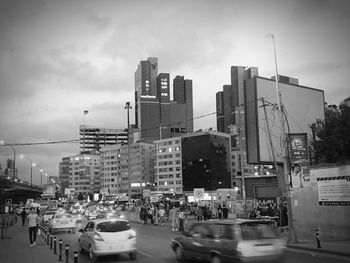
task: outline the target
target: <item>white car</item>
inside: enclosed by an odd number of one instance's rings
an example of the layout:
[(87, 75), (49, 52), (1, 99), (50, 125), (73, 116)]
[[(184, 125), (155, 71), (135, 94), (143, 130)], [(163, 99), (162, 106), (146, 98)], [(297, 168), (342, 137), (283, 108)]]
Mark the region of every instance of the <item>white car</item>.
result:
[(136, 232), (132, 230), (130, 225), (128, 221), (124, 219), (115, 218), (103, 219), (98, 219), (90, 221), (86, 224), (85, 228), (78, 231), (82, 233), (79, 239), (78, 244), (80, 253), (87, 251), (91, 260), (96, 261), (98, 256), (110, 255), (123, 253), (127, 253), (130, 259), (136, 259), (137, 255), (136, 242)]
[(62, 214), (55, 214), (53, 218), (49, 221), (49, 231), (52, 235), (55, 231), (65, 230), (69, 230), (73, 233), (75, 233), (75, 218), (74, 220), (71, 214), (64, 213)]
[(48, 223), (54, 216), (56, 213), (56, 211), (54, 210), (50, 210), (46, 211), (43, 215), (43, 218), (44, 224)]

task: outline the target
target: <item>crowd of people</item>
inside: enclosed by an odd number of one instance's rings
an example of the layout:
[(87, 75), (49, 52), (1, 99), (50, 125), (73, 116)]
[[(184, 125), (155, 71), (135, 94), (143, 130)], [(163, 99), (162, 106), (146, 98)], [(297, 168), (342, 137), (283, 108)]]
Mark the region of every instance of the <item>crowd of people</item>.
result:
[(225, 205), (222, 206), (220, 205), (216, 208), (207, 205), (201, 206), (195, 205), (197, 204), (189, 205), (189, 204), (177, 206), (174, 204), (150, 203), (152, 204), (147, 204), (137, 207), (136, 210), (139, 216), (139, 222), (145, 224), (163, 225), (166, 223), (171, 223), (172, 231), (183, 231), (188, 218), (191, 216), (198, 221), (207, 220), (214, 218), (227, 219), (229, 211)]

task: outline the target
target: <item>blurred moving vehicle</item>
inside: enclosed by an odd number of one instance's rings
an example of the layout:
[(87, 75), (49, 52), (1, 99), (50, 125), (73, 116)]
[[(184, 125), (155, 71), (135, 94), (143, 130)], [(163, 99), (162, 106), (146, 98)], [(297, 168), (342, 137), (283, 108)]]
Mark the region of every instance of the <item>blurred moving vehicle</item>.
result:
[(230, 221), (222, 220), (211, 220), (195, 223), (188, 231), (184, 232), (183, 236), (176, 237), (172, 241), (171, 247), (175, 253), (177, 260), (181, 261), (188, 258), (192, 258), (202, 260), (209, 260), (213, 263), (226, 262), (283, 262), (285, 255), (285, 241), (280, 238), (273, 221), (248, 219), (235, 219)]
[(47, 210), (43, 215), (43, 223), (46, 224), (53, 218), (56, 213), (56, 210)]
[(73, 233), (75, 233), (75, 218), (74, 220), (71, 214), (64, 213), (62, 214), (55, 214), (53, 218), (49, 221), (49, 230), (50, 234), (52, 234), (57, 231), (64, 230), (68, 230), (72, 232)]
[(112, 218), (106, 219), (96, 219), (87, 223), (84, 229), (78, 231), (82, 233), (78, 241), (78, 244), (80, 253), (87, 251), (89, 254), (90, 260), (97, 260), (98, 256), (109, 255), (124, 253), (128, 253), (130, 259), (136, 259), (137, 255), (136, 242), (136, 232), (132, 230), (130, 225), (128, 221), (124, 219)]

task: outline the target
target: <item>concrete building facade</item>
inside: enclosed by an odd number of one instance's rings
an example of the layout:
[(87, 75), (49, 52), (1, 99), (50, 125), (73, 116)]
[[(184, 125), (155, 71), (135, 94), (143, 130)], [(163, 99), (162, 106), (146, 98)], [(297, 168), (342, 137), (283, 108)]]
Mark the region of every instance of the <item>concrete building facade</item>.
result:
[(69, 188), (75, 188), (75, 194), (77, 195), (81, 194), (85, 197), (90, 194), (99, 193), (100, 191), (100, 155), (82, 154), (78, 154), (70, 157), (69, 168)]

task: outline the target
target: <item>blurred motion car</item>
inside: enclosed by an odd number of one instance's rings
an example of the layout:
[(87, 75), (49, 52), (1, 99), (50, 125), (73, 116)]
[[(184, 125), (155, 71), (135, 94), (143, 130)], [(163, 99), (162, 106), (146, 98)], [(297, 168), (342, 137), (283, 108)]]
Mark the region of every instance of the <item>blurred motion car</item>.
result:
[(49, 221), (49, 231), (51, 235), (57, 231), (66, 230), (72, 231), (70, 232), (75, 233), (75, 219), (73, 219), (72, 215), (67, 213), (63, 213), (61, 214), (55, 214), (53, 218)]
[(87, 222), (86, 227), (78, 231), (82, 233), (78, 241), (79, 250), (81, 254), (85, 251), (89, 253), (90, 260), (95, 261), (97, 260), (99, 256), (127, 253), (130, 259), (136, 259), (137, 255), (136, 242), (136, 233), (131, 227), (128, 221), (124, 219), (114, 218), (105, 218), (103, 219), (97, 219)]
[(45, 212), (42, 217), (43, 219), (43, 223), (46, 224), (53, 218), (56, 213), (56, 210), (49, 210), (45, 211)]
[(190, 258), (202, 260), (209, 260), (213, 263), (228, 262), (283, 262), (285, 255), (285, 241), (279, 235), (276, 229), (273, 221), (248, 219), (236, 219), (232, 220), (210, 220), (193, 224), (189, 230), (185, 232), (183, 236), (176, 237), (172, 241), (171, 247), (175, 253), (177, 260), (181, 261)]

